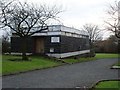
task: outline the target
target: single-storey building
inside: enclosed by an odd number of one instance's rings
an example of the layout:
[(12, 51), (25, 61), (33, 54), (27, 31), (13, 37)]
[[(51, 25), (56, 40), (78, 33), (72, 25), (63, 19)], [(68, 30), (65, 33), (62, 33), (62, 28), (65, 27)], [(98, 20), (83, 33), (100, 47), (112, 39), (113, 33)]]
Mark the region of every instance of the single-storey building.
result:
[[(54, 57), (59, 58), (63, 58), (67, 57), (74, 56), (82, 54), (85, 54), (90, 52), (89, 39), (88, 35), (84, 32), (81, 30), (76, 29), (74, 28), (68, 27), (61, 25), (52, 25), (48, 27), (48, 30), (43, 31), (39, 33), (37, 33), (27, 39), (27, 53), (39, 54), (43, 54)], [(21, 38), (17, 36), (13, 33), (12, 37), (11, 38), (11, 51), (14, 53), (21, 53), (21, 44), (22, 40)]]

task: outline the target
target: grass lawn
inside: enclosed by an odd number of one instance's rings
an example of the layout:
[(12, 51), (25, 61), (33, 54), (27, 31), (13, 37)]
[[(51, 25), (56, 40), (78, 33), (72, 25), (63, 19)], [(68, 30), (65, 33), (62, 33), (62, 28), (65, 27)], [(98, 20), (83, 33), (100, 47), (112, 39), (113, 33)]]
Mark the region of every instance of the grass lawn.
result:
[(8, 59), (19, 59), (22, 57), (18, 56), (6, 55), (3, 55), (2, 62), (2, 75), (12, 74), (26, 71), (38, 69), (46, 68), (61, 65), (59, 64), (63, 64), (59, 62), (55, 62), (54, 60), (52, 60), (45, 58), (37, 56), (31, 56), (30, 55), (31, 61), (11, 61)]
[[(46, 68), (47, 68), (60, 65), (62, 64), (61, 62), (57, 62), (51, 59), (46, 58), (38, 56), (32, 56), (28, 57), (32, 60), (30, 61), (10, 61), (10, 59), (17, 59), (15, 60), (19, 59), (18, 60), (22, 57), (18, 56), (8, 55), (3, 55), (2, 58), (2, 75), (14, 74), (15, 73), (23, 72), (31, 70)], [(73, 59), (71, 58), (67, 59), (63, 59), (64, 61), (71, 64), (71, 63), (75, 63), (80, 62), (90, 61), (103, 58), (116, 58), (119, 56), (116, 54), (96, 54), (96, 56), (91, 58), (83, 58)]]
[(82, 58), (76, 59), (72, 58), (64, 59), (65, 62), (72, 64), (73, 63), (82, 62), (95, 60), (99, 59), (112, 58), (118, 58), (118, 54), (110, 54), (102, 53), (98, 53), (98, 55), (97, 53), (95, 57), (88, 58), (90, 57), (86, 58)]
[(85, 62), (95, 60), (97, 59), (94, 57), (90, 58), (82, 58), (76, 59), (72, 58), (64, 59), (64, 63), (65, 62), (70, 64), (80, 62)]
[(98, 83), (94, 88), (96, 89), (103, 88), (104, 89), (105, 88), (114, 89), (112, 90), (116, 89), (120, 90), (120, 81), (102, 81)]
[(97, 53), (95, 57), (98, 59), (102, 59), (105, 58), (103, 59), (108, 58), (118, 58), (118, 54), (113, 54), (101, 53)]
[(1, 75), (2, 73), (2, 55), (0, 53), (0, 76), (3, 76)]

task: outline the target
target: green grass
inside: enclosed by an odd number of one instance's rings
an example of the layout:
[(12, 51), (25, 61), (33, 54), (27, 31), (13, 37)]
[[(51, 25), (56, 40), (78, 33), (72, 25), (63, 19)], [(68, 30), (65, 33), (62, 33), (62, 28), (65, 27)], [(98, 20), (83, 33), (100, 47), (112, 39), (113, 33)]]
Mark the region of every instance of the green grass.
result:
[(0, 53), (0, 77), (2, 73), (2, 55)]
[(97, 59), (94, 57), (90, 58), (84, 58), (74, 59), (72, 58), (64, 59), (64, 63), (65, 62), (70, 64), (80, 62), (85, 62), (95, 60)]
[(120, 86), (118, 85), (120, 85), (120, 81), (103, 81), (99, 82), (94, 88), (96, 89), (101, 88), (110, 88), (114, 89), (114, 88), (118, 89), (119, 88), (120, 90)]
[(63, 60), (67, 63), (73, 64), (71, 63), (83, 62), (95, 60), (100, 59), (113, 58), (118, 58), (118, 54), (111, 54), (99, 53), (98, 55), (97, 53), (95, 57), (81, 58), (76, 59), (72, 58), (65, 59)]
[[(51, 67), (56, 66), (63, 64), (59, 62), (55, 62), (55, 61), (51, 59), (45, 58), (38, 56), (32, 56), (28, 57), (32, 60), (30, 61), (10, 61), (10, 59), (18, 59), (18, 60), (22, 58), (20, 56), (4, 55), (2, 57), (2, 75), (12, 74), (16, 73), (23, 72), (31, 70), (46, 68), (47, 68)], [(83, 62), (95, 60), (105, 58), (116, 58), (119, 56), (116, 54), (96, 54), (96, 56), (91, 58), (81, 58), (75, 59), (71, 58), (67, 59), (62, 59), (66, 62), (72, 64), (72, 63)]]
[(63, 64), (59, 62), (56, 62), (52, 60), (46, 58), (35, 56), (31, 56), (30, 59), (31, 57), (31, 61), (11, 61), (8, 59), (19, 59), (22, 57), (18, 56), (6, 55), (3, 55), (2, 64), (2, 75), (12, 74), (26, 71), (38, 69), (46, 68), (61, 65), (59, 64)]
[(97, 53), (95, 57), (98, 59), (102, 59), (109, 58), (118, 58), (118, 54), (113, 54), (101, 53)]

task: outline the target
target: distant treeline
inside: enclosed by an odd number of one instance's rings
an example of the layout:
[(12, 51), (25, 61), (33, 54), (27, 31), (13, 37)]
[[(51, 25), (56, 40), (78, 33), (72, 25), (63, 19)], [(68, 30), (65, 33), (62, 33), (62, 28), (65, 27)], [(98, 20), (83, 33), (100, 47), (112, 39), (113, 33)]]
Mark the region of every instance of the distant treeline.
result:
[(118, 39), (113, 35), (112, 35), (106, 40), (96, 41), (94, 44), (94, 46), (95, 52), (100, 53), (118, 53), (118, 48), (119, 44), (118, 43)]

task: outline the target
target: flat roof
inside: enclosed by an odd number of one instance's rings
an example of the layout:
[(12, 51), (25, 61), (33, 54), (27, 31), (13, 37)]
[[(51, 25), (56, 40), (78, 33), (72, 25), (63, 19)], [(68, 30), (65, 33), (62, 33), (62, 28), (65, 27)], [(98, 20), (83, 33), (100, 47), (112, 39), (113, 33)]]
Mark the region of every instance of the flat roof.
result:
[(51, 25), (50, 27), (49, 25), (49, 30), (47, 31), (60, 31), (72, 33), (86, 35), (88, 35), (85, 31), (73, 28), (74, 27), (69, 27), (62, 25)]
[[(69, 33), (73, 34), (82, 35), (88, 36), (88, 35), (85, 31), (73, 28), (74, 27), (69, 27), (62, 25), (51, 25), (47, 27), (49, 28), (48, 29), (35, 34), (32, 36), (34, 36), (38, 35), (36, 36), (41, 35), (48, 35), (48, 33), (52, 33), (59, 32), (59, 36), (61, 32), (62, 34), (62, 32), (65, 33)], [(39, 28), (33, 28), (31, 31), (31, 32), (36, 30)], [(16, 32), (11, 32), (14, 33)]]

